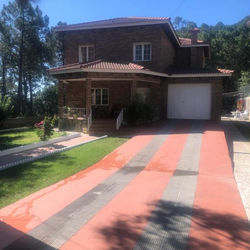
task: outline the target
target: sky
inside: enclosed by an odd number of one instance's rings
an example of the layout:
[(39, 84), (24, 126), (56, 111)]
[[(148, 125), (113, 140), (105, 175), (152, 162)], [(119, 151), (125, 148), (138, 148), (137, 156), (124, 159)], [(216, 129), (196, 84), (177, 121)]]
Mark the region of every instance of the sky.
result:
[[(71, 24), (99, 20), (113, 18), (117, 17), (138, 16), (163, 17), (169, 17), (173, 20), (175, 16), (180, 16), (184, 19), (195, 22), (199, 25), (203, 23), (214, 25), (220, 21), (221, 21), (225, 24), (233, 24), (239, 21), (246, 16), (250, 14), (250, 0), (37, 0), (37, 3), (44, 14), (48, 15), (50, 20), (50, 26), (55, 26), (60, 21), (66, 22), (67, 24)], [(8, 4), (9, 0), (0, 0), (0, 10), (4, 4)]]

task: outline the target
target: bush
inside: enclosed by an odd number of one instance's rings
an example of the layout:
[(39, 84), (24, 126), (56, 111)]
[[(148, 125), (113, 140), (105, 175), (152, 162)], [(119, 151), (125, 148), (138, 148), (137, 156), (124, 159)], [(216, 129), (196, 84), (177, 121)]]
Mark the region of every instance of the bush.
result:
[(3, 121), (7, 119), (11, 112), (13, 108), (12, 102), (11, 98), (6, 96), (1, 96), (0, 94), (0, 126), (2, 125)]
[(158, 113), (153, 102), (148, 98), (144, 99), (140, 94), (136, 94), (133, 98), (130, 104), (125, 113), (125, 118), (126, 122), (132, 124), (136, 124), (145, 122), (152, 121), (157, 118)]
[(40, 122), (39, 124), (35, 124), (35, 126), (37, 129), (37, 135), (39, 136), (40, 140), (44, 141), (49, 139), (53, 134), (53, 129), (56, 121), (56, 117), (55, 116), (53, 117), (49, 116), (45, 116), (44, 121)]

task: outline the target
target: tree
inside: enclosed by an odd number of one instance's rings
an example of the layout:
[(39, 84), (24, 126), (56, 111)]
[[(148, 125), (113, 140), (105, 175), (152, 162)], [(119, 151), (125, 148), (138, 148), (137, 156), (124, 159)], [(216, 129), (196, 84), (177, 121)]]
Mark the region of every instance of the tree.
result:
[(238, 82), (239, 88), (245, 87), (246, 86), (250, 86), (250, 71), (241, 71), (241, 77), (240, 77)]
[[(11, 54), (11, 64), (9, 68), (13, 69), (14, 80), (17, 85), (17, 89), (16, 108), (17, 114), (23, 114), (28, 112), (32, 112), (33, 106), (33, 92), (37, 85), (40, 85), (47, 74), (46, 70), (53, 61), (54, 53), (52, 47), (48, 47), (48, 41), (50, 38), (49, 33), (51, 32), (48, 26), (49, 20), (47, 16), (43, 16), (41, 10), (37, 7), (33, 7), (31, 1), (27, 0), (16, 0), (3, 7), (1, 14), (3, 22), (8, 24), (10, 33), (11, 40), (13, 41)], [(7, 43), (2, 39), (0, 40), (4, 43)], [(5, 62), (4, 57), (2, 57), (2, 61)], [(2, 35), (5, 33), (0, 31)], [(27, 97), (29, 92), (29, 98)]]
[(34, 105), (34, 110), (37, 116), (38, 115), (42, 115), (42, 116), (46, 114), (52, 116), (58, 113), (57, 110), (57, 105), (58, 105), (57, 101), (58, 99), (57, 94), (57, 89), (56, 85), (51, 85), (38, 92), (35, 98)]
[(0, 128), (2, 124), (2, 123), (9, 115), (13, 107), (12, 105), (12, 101), (10, 97), (0, 95)]

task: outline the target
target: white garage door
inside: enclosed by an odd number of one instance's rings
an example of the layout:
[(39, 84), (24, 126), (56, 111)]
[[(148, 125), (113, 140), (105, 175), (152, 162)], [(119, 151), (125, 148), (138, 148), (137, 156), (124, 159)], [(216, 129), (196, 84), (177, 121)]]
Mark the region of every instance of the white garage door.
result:
[(211, 109), (211, 84), (168, 84), (168, 118), (179, 119), (210, 119)]

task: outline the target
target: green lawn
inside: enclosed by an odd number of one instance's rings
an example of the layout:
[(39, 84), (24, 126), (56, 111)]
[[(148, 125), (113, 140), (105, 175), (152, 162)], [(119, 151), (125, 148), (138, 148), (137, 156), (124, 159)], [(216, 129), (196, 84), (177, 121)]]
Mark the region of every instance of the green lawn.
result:
[(120, 145), (124, 143), (127, 139), (123, 138), (111, 137), (89, 143), (61, 153), (56, 154), (50, 157), (44, 159), (14, 167), (0, 172), (0, 208), (12, 203), (34, 192), (59, 181), (78, 172), (83, 169), (87, 168), (101, 159)]
[[(15, 147), (29, 144), (39, 142), (40, 140), (36, 133), (36, 129), (34, 128), (29, 128), (29, 129), (21, 131), (17, 131), (11, 132), (0, 133), (0, 150), (2, 150)], [(65, 132), (54, 132), (53, 136), (50, 138), (53, 138), (65, 135)]]

